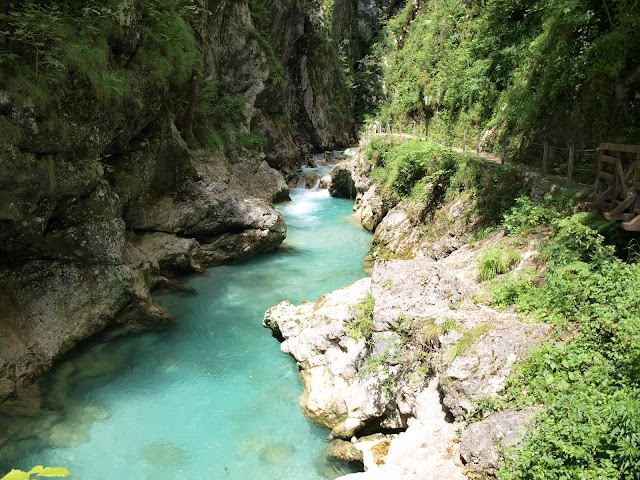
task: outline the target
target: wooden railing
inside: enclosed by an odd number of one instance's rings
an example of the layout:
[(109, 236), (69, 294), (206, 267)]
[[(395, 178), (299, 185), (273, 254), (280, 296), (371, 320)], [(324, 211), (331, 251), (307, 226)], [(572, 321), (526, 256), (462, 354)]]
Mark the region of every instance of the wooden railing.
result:
[(598, 162), (598, 170), (595, 183), (583, 197), (587, 199), (587, 206), (594, 210), (601, 211), (606, 219), (620, 221), (624, 229), (630, 231), (640, 231), (640, 145), (600, 144), (600, 156)]

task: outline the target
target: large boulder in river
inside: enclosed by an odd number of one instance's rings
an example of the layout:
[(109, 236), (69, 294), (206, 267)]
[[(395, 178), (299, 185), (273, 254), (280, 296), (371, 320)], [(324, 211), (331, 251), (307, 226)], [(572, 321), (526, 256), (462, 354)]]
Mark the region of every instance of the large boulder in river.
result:
[(305, 188), (312, 189), (313, 189), (318, 187), (320, 183), (320, 179), (316, 173), (312, 171), (309, 171), (304, 174), (302, 178), (304, 180), (305, 184)]
[(341, 163), (332, 168), (331, 173), (331, 183), (329, 187), (330, 196), (349, 199), (355, 199), (357, 194), (355, 183), (352, 175), (352, 171), (346, 163)]

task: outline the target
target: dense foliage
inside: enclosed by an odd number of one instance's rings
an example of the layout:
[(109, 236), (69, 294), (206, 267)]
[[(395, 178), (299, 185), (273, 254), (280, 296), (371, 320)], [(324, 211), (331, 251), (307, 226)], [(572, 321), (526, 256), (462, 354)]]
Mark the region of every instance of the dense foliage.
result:
[[(108, 122), (116, 131), (127, 126), (127, 119), (150, 115), (148, 110), (169, 109), (185, 139), (196, 146), (218, 149), (236, 145), (251, 149), (264, 149), (267, 140), (260, 133), (247, 131), (247, 107), (244, 97), (208, 73), (205, 80), (205, 53), (200, 42), (212, 15), (200, 0), (142, 0), (138, 3), (119, 0), (61, 0), (54, 2), (31, 0), (6, 6), (0, 14), (0, 88), (18, 111), (32, 110), (36, 121), (63, 144), (72, 129), (72, 123), (78, 120)], [(269, 68), (268, 87), (282, 95), (286, 86), (283, 68), (265, 34), (257, 28), (251, 34), (265, 53)], [(25, 129), (17, 115), (0, 111), (0, 145), (19, 145)], [(263, 27), (259, 2), (253, 1), (250, 6), (257, 12), (254, 17), (257, 26)], [(288, 119), (284, 110), (270, 113)]]
[[(629, 261), (624, 261), (616, 255), (615, 241), (623, 239), (616, 226), (590, 214), (584, 213), (554, 221), (554, 235), (543, 251), (549, 266), (542, 279), (533, 279), (533, 273), (517, 274), (497, 282), (493, 292), (493, 303), (503, 307), (514, 302), (521, 312), (555, 325), (557, 340), (538, 349), (511, 379), (507, 392), (493, 407), (544, 405), (544, 412), (539, 415), (536, 428), (516, 455), (508, 455), (499, 477), (506, 480), (551, 478), (626, 479), (634, 480), (640, 478), (640, 315), (640, 265), (634, 261), (637, 255), (633, 251)], [(509, 216), (512, 220), (525, 202), (520, 202)]]
[(579, 148), (596, 145), (605, 140), (633, 143), (640, 138), (640, 116), (635, 95), (640, 89), (637, 76), (640, 54), (640, 1), (594, 0), (488, 0), (481, 2), (462, 2), (455, 0), (414, 0), (408, 2), (403, 12), (391, 18), (379, 43), (372, 49), (380, 64), (385, 64), (386, 102), (377, 116), (404, 122), (427, 119), (433, 132), (457, 130), (486, 131), (488, 143), (497, 142), (506, 137), (512, 150), (526, 145), (533, 140), (549, 139), (559, 145), (570, 144)]
[(405, 198), (412, 198), (424, 204), (427, 210), (434, 210), (451, 196), (463, 193), (471, 197), (472, 205), (465, 213), (475, 216), (480, 226), (489, 227), (497, 225), (511, 208), (515, 198), (528, 192), (525, 180), (514, 167), (491, 164), (475, 157), (458, 153), (438, 144), (415, 140), (395, 142), (375, 137), (367, 146), (365, 154), (372, 167), (371, 177), (383, 187), (383, 200), (390, 208)]
[[(115, 117), (109, 120), (115, 124), (128, 112), (140, 111), (152, 96), (174, 93), (172, 100), (177, 105), (191, 89), (190, 82), (202, 72), (202, 56), (189, 20), (195, 14), (193, 1), (187, 0), (143, 0), (137, 5), (119, 0), (62, 0), (55, 2), (26, 1), (0, 14), (0, 87), (19, 110), (32, 109), (35, 119), (63, 144), (70, 133), (74, 121), (99, 116), (109, 112)], [(14, 116), (1, 116), (5, 132), (4, 143), (19, 143), (20, 129)]]
[[(637, 240), (614, 223), (588, 213), (571, 214), (573, 199), (570, 191), (532, 198), (525, 184), (518, 185), (511, 169), (475, 160), (433, 144), (417, 141), (397, 143), (376, 139), (366, 150), (373, 178), (382, 185), (385, 201), (394, 204), (406, 198), (437, 205), (450, 196), (466, 195), (473, 199), (477, 213), (493, 228), (500, 226), (511, 236), (526, 236), (541, 226), (550, 230), (550, 236), (539, 256), (540, 269), (510, 271), (520, 260), (519, 254), (503, 246), (487, 250), (478, 260), (478, 280), (489, 280), (488, 301), (498, 308), (515, 305), (523, 315), (552, 324), (555, 332), (552, 341), (536, 350), (509, 380), (507, 389), (500, 397), (483, 401), (478, 414), (511, 407), (542, 407), (534, 431), (516, 451), (508, 453), (498, 477), (505, 480), (536, 479), (640, 479), (640, 291), (640, 267)], [(467, 332), (460, 348), (472, 343), (477, 332)]]

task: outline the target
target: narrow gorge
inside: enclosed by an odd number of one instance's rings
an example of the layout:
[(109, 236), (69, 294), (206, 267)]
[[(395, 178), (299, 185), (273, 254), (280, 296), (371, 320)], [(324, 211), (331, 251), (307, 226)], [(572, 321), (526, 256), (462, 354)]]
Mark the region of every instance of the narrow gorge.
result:
[[(615, 1), (421, 0), (11, 0), (0, 4), (0, 471), (9, 480), (46, 477), (35, 465), (65, 467), (79, 480), (204, 478), (227, 479), (517, 479), (566, 478), (639, 480), (640, 336), (638, 237), (624, 230), (588, 193), (602, 188), (602, 161), (634, 169), (640, 157), (640, 3)], [(612, 211), (635, 216), (637, 178), (622, 172)], [(599, 144), (618, 145), (627, 153), (614, 160), (597, 149)]]

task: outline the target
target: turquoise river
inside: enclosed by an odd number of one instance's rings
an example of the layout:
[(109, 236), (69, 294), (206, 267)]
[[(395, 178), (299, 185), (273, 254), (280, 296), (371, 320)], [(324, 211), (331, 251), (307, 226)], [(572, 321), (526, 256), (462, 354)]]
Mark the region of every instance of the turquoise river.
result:
[(77, 480), (250, 480), (306, 480), (329, 479), (354, 470), (326, 462), (324, 455), (329, 433), (304, 418), (297, 403), (302, 387), (294, 361), (280, 351), (278, 342), (260, 325), (265, 310), (285, 299), (295, 303), (311, 300), (366, 275), (363, 259), (370, 245), (370, 236), (354, 221), (351, 201), (330, 198), (326, 190), (294, 189), (291, 201), (278, 206), (288, 224), (288, 237), (279, 251), (255, 256), (244, 262), (209, 269), (205, 275), (190, 278), (185, 284), (196, 289), (196, 294), (168, 294), (156, 296), (157, 302), (170, 310), (177, 320), (177, 326), (162, 332), (142, 334), (87, 346), (60, 365), (48, 381), (48, 393), (45, 399), (46, 414), (23, 420), (33, 432), (33, 437), (5, 445), (1, 452), (0, 465), (28, 469), (34, 465), (65, 466)]

